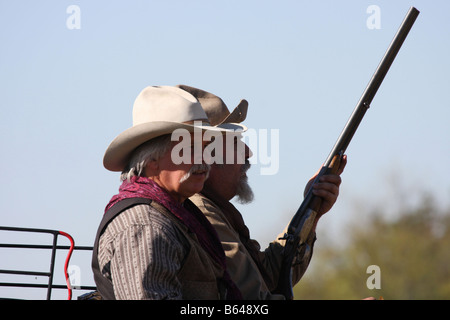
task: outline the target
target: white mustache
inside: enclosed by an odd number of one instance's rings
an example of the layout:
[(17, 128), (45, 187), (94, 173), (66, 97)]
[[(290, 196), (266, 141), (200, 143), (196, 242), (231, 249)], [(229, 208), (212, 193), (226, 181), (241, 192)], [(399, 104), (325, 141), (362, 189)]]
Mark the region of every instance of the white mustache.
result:
[(206, 174), (206, 179), (207, 177), (208, 179), (211, 166), (207, 164), (203, 163), (201, 164), (194, 164), (186, 174), (181, 178), (179, 182), (181, 183), (187, 180), (193, 174), (197, 173), (201, 173), (205, 172)]

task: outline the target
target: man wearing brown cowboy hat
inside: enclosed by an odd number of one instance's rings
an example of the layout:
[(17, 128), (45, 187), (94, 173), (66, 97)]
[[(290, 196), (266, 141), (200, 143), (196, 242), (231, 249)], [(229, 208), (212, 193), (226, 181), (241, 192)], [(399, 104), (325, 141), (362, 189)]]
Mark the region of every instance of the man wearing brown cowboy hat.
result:
[(207, 146), (200, 133), (198, 142), (197, 133), (211, 130), (218, 132), (245, 130), (244, 126), (237, 125), (210, 126), (207, 116), (196, 98), (184, 90), (174, 87), (146, 87), (136, 98), (133, 108), (133, 126), (117, 136), (106, 150), (103, 163), (107, 170), (122, 172), (119, 193), (113, 196), (107, 206), (98, 230), (94, 246), (92, 264), (96, 285), (103, 299), (238, 299), (242, 297), (227, 271), (224, 251), (214, 229), (205, 217), (188, 198), (201, 190), (209, 172), (209, 167), (203, 160), (196, 164), (194, 152), (190, 156), (191, 161), (175, 164), (172, 152), (179, 141), (172, 141), (172, 135), (177, 129), (186, 132), (194, 144), (199, 143), (201, 151)]
[[(195, 205), (202, 211), (217, 231), (226, 255), (227, 267), (231, 277), (238, 287), (244, 299), (284, 299), (281, 295), (272, 294), (271, 291), (276, 287), (282, 255), (283, 240), (274, 240), (265, 251), (261, 252), (258, 242), (250, 238), (249, 231), (240, 213), (229, 201), (236, 196), (241, 203), (252, 202), (253, 194), (247, 180), (246, 172), (249, 168), (248, 159), (251, 155), (250, 149), (245, 144), (242, 156), (248, 161), (241, 163), (212, 164), (210, 174), (201, 192), (190, 198)], [(222, 125), (226, 123), (239, 123), (245, 120), (248, 106), (247, 101), (242, 100), (236, 108), (230, 113), (224, 102), (218, 97), (203, 90), (179, 84), (179, 87), (189, 92), (199, 100), (208, 116), (211, 125)], [(331, 209), (337, 198), (341, 181), (340, 175), (345, 167), (346, 157), (337, 175), (326, 175), (314, 191), (319, 196), (323, 197), (324, 201), (319, 214), (322, 215)], [(316, 238), (315, 234), (311, 234), (307, 242), (309, 249), (300, 251), (293, 269), (293, 284), (297, 283), (305, 272), (311, 259), (313, 246)], [(227, 151), (224, 145), (224, 156), (231, 151), (237, 156), (237, 149)], [(238, 139), (237, 144), (244, 143)], [(283, 231), (277, 239), (282, 236)]]

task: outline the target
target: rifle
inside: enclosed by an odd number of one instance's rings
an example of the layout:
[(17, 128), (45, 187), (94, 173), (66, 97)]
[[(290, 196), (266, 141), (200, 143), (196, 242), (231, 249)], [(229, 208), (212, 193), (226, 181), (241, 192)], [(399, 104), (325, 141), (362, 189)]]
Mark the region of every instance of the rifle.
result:
[(294, 216), (290, 222), (287, 231), (281, 239), (286, 240), (283, 252), (283, 257), (277, 287), (273, 293), (283, 294), (287, 300), (293, 300), (292, 275), (292, 265), (297, 252), (304, 246), (308, 246), (306, 241), (313, 230), (319, 218), (318, 212), (322, 202), (321, 198), (312, 194), (312, 187), (323, 175), (336, 173), (339, 167), (343, 155), (375, 95), (397, 54), (420, 12), (416, 8), (411, 7), (408, 12), (366, 88), (351, 115), (344, 128), (321, 169), (315, 178), (302, 203)]

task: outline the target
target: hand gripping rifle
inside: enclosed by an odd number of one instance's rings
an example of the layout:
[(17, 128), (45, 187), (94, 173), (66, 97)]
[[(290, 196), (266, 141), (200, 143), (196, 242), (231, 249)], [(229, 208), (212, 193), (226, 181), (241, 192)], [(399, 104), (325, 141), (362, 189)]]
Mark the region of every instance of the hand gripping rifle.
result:
[[(336, 173), (339, 167), (343, 155), (359, 125), (363, 117), (389, 69), (420, 12), (416, 8), (411, 7), (408, 12), (386, 52), (344, 128), (323, 166), (314, 180), (312, 185), (316, 183), (323, 175)], [(306, 240), (314, 229), (319, 217), (318, 212), (322, 202), (321, 198), (312, 194), (312, 186), (305, 196), (304, 200), (289, 224), (287, 231), (281, 239), (286, 240), (283, 252), (283, 256), (277, 288), (274, 291), (274, 293), (283, 294), (287, 300), (293, 300), (292, 279), (292, 268), (293, 262), (298, 250), (303, 246), (307, 246)]]

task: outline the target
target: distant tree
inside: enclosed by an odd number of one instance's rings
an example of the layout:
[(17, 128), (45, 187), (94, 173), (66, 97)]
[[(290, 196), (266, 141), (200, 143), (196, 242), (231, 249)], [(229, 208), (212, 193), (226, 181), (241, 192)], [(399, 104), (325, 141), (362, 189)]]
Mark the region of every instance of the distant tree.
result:
[[(440, 209), (432, 197), (425, 194), (418, 205), (414, 208), (403, 208), (396, 219), (386, 219), (379, 209), (371, 209), (369, 223), (360, 224), (354, 223), (350, 228), (348, 245), (342, 248), (329, 244), (320, 243), (316, 248), (311, 265), (303, 278), (294, 289), (294, 299), (360, 299), (370, 296), (377, 298), (381, 296), (385, 299), (450, 299), (450, 208)], [(375, 280), (380, 280), (378, 288), (374, 288)], [(377, 266), (368, 271), (368, 266)]]

